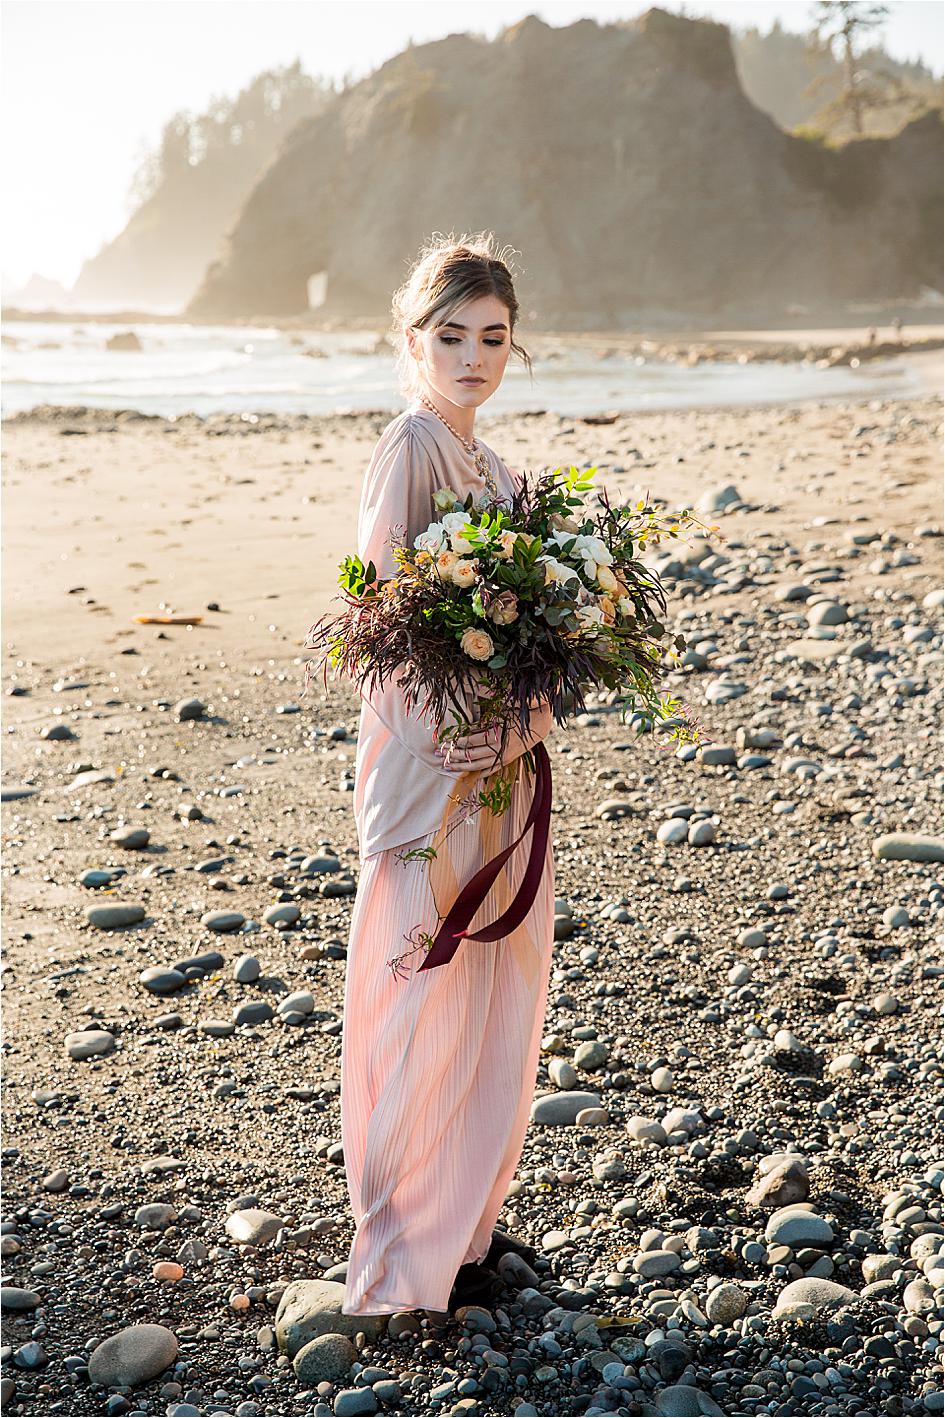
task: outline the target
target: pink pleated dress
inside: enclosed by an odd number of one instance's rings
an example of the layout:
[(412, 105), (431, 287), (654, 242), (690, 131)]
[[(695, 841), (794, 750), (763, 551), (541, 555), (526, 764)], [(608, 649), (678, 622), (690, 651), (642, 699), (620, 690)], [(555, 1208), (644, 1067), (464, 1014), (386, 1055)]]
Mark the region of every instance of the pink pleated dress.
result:
[[(421, 1308), (445, 1311), (459, 1265), (483, 1259), (522, 1152), (537, 1070), (552, 955), (555, 887), (551, 839), (535, 901), (520, 927), (498, 942), (462, 941), (449, 964), (418, 972), (425, 953), (415, 948), (418, 927), (433, 934), (459, 889), (477, 870), (520, 835), (534, 792), (534, 776), (522, 770), (508, 811), (500, 817), (469, 807), (482, 775), (444, 766), (435, 751), (434, 722), (407, 705), (397, 685), (362, 692), (354, 797), (360, 856), (360, 875), (349, 936), (342, 1041), (342, 1138), (347, 1182), (356, 1229), (349, 1256), (342, 1313), (376, 1315)], [(408, 545), (436, 517), (431, 494), (447, 485), (461, 498), (484, 490), (472, 456), (437, 416), (416, 402), (387, 425), (375, 448), (363, 484), (358, 524), (358, 555), (384, 578), (397, 572), (387, 540), (392, 527), (406, 528)], [(531, 834), (514, 851), (468, 928), (473, 932), (495, 919), (512, 901), (526, 867)], [(517, 476), (485, 444), (501, 498), (513, 494)], [(403, 852), (431, 845), (435, 860), (402, 860)]]

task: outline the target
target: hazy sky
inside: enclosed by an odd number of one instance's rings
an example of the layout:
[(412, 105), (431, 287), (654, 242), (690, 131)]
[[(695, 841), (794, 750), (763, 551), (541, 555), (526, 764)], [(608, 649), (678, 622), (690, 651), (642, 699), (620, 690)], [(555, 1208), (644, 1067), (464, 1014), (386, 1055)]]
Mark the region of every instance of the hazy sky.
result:
[[(556, 0), (533, 4), (504, 0), (413, 0), (147, 0), (4, 0), (2, 7), (3, 189), (7, 198), (3, 250), (4, 282), (21, 283), (34, 271), (72, 285), (82, 262), (122, 228), (129, 213), (128, 188), (142, 151), (156, 142), (165, 121), (177, 110), (202, 111), (212, 95), (233, 95), (263, 69), (300, 60), (306, 73), (360, 78), (401, 50), (410, 38), (417, 44), (467, 29), (490, 37), (531, 12), (557, 27), (586, 16), (603, 21), (632, 17), (649, 7), (646, 3)], [(940, 0), (894, 0), (883, 36), (888, 51), (897, 58), (922, 60), (938, 74), (942, 73), (943, 9)], [(812, 6), (805, 0), (728, 0), (661, 0), (664, 9), (767, 31), (776, 17), (790, 30), (807, 30)]]

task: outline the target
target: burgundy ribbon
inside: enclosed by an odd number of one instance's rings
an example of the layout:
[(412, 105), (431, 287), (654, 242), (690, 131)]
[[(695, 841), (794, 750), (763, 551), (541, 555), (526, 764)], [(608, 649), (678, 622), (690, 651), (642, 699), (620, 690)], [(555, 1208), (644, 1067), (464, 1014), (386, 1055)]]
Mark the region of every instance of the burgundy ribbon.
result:
[[(461, 890), (441, 925), (430, 951), (419, 969), (433, 968), (446, 964), (453, 958), (461, 939), (495, 941), (511, 933), (527, 916), (535, 899), (542, 874), (550, 828), (552, 789), (551, 763), (543, 741), (539, 741), (533, 750), (536, 763), (535, 791), (523, 829), (517, 838), (479, 870)], [(534, 830), (529, 857), (522, 881), (511, 905), (491, 924), (472, 934), (467, 928), (498, 876), (501, 869), (533, 826)]]

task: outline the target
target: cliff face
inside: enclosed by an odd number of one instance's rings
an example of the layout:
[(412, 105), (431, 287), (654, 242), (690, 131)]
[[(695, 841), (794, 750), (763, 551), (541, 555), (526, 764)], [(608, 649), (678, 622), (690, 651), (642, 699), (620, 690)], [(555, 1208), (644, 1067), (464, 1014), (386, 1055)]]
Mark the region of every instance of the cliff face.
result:
[(739, 84), (727, 28), (651, 10), (632, 22), (604, 26), (589, 20), (554, 29), (531, 15), (493, 41), (458, 34), (401, 53), (295, 130), (256, 186), (187, 311), (209, 319), (300, 313), (307, 308), (307, 279), (323, 271), (327, 277), (326, 317), (386, 317), (391, 296), (422, 241), (433, 232), (491, 229), (521, 252), (518, 288), (523, 310), (558, 328), (619, 327), (644, 319), (726, 317), (844, 300), (907, 297), (941, 281), (941, 118), (930, 114), (890, 140), (866, 140), (834, 152), (786, 134), (749, 102)]
[(147, 159), (138, 180), (145, 188), (134, 213), (120, 233), (83, 266), (71, 296), (71, 306), (85, 309), (134, 307), (178, 311), (193, 296), (228, 229), (238, 217), (261, 175), (295, 122), (318, 113), (330, 99), (321, 86), (304, 74), (298, 64), (262, 73), (232, 99), (218, 98), (203, 115), (176, 114), (165, 126), (161, 144)]

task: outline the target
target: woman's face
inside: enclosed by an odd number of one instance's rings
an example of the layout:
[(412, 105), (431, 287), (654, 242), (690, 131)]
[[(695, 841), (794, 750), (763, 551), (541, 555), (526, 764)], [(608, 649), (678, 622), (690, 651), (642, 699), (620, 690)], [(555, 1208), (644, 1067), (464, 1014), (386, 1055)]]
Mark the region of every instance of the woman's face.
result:
[[(412, 354), (417, 359), (422, 382), (429, 391), (458, 406), (477, 408), (493, 394), (501, 382), (510, 353), (509, 309), (495, 295), (484, 295), (468, 302), (452, 315), (447, 323), (420, 330), (408, 329), (406, 333)], [(482, 382), (462, 382), (473, 378)]]

